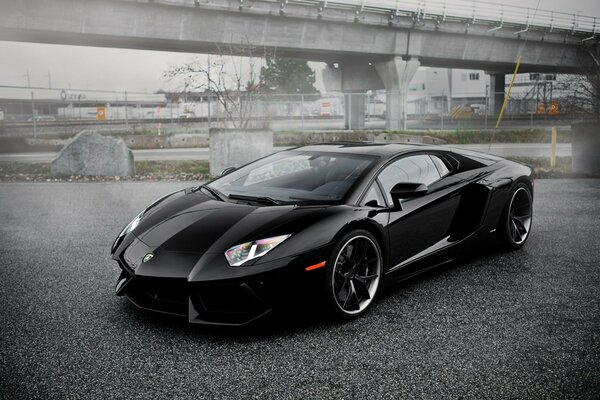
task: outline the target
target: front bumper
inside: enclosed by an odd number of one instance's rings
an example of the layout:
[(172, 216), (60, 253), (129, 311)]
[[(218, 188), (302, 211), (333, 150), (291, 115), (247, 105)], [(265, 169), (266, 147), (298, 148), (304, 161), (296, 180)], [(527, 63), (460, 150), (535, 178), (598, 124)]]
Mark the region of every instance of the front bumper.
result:
[[(254, 266), (242, 267), (222, 266), (225, 276), (221, 279), (202, 281), (190, 281), (190, 277), (140, 276), (128, 264), (122, 256), (118, 258), (121, 271), (115, 290), (117, 295), (127, 297), (132, 303), (140, 308), (188, 318), (190, 323), (213, 325), (246, 325), (267, 315), (276, 309), (284, 310), (288, 307), (307, 304), (319, 299), (323, 292), (323, 285), (325, 281), (325, 267), (307, 272), (305, 267), (327, 259), (331, 246), (325, 246), (298, 256), (275, 261), (279, 265), (273, 266), (266, 272), (252, 274)], [(245, 276), (226, 277), (228, 272), (238, 276), (240, 267), (247, 271)]]

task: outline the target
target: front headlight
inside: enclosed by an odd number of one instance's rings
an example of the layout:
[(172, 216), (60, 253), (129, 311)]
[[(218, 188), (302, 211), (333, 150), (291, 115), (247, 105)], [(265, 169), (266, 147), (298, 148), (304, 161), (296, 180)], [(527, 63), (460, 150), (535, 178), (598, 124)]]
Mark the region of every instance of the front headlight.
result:
[(258, 240), (237, 245), (230, 248), (224, 253), (227, 260), (230, 266), (239, 266), (248, 261), (263, 256), (292, 235), (288, 234), (279, 236)]
[(146, 210), (144, 210), (138, 214), (121, 232), (119, 235), (119, 237), (123, 236), (134, 230), (139, 224), (143, 215)]
[(139, 224), (143, 215), (146, 210), (143, 210), (122, 230), (114, 241), (111, 247), (111, 254), (115, 252), (117, 248), (121, 243), (124, 237), (130, 232), (136, 228)]

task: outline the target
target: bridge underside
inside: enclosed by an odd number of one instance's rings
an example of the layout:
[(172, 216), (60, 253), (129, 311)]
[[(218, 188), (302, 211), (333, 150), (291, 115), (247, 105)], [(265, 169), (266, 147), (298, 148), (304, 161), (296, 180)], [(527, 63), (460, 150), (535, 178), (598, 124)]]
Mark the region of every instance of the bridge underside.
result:
[[(489, 26), (449, 22), (438, 24), (431, 21), (421, 21), (418, 25), (408, 18), (391, 21), (386, 16), (364, 13), (357, 21), (355, 13), (344, 10), (328, 10), (317, 16), (317, 8), (291, 4), (286, 6), (285, 13), (280, 13), (280, 3), (257, 0), (250, 2), (251, 8), (240, 8), (240, 0), (207, 0), (197, 1), (179, 0), (142, 2), (133, 0), (57, 0), (40, 2), (36, 0), (4, 0), (0, 17), (0, 40), (214, 54), (252, 54), (259, 57), (269, 54), (341, 65), (339, 72), (331, 71), (324, 81), (330, 88), (359, 96), (367, 90), (385, 88), (388, 93), (387, 129), (399, 129), (403, 124), (403, 100), (408, 84), (418, 66), (480, 69), (499, 76), (513, 72), (518, 54), (522, 55), (521, 72), (579, 73), (583, 65), (592, 62), (580, 45), (581, 38), (573, 35), (530, 30), (526, 42), (516, 28), (504, 28), (489, 32)], [(364, 122), (359, 97), (351, 104), (353, 97), (348, 97), (348, 111), (355, 115), (355, 120), (346, 120), (348, 128), (363, 128)]]
[(522, 71), (576, 73), (586, 58), (580, 51), (579, 39), (569, 35), (530, 31), (526, 47), (524, 38), (507, 28), (489, 34), (487, 25), (466, 27), (463, 23), (447, 22), (439, 26), (426, 21), (416, 27), (412, 21), (401, 21), (391, 26), (386, 17), (365, 15), (361, 22), (354, 22), (354, 16), (344, 11), (329, 11), (331, 15), (317, 18), (316, 11), (303, 6), (290, 7), (282, 17), (279, 13), (278, 3), (254, 1), (250, 10), (239, 10), (240, 1), (226, 0), (205, 0), (197, 8), (192, 1), (179, 3), (155, 1), (143, 2), (124, 0), (57, 0), (42, 2), (34, 0), (8, 0), (3, 2), (0, 18), (0, 40), (19, 41), (201, 53), (219, 53), (226, 46), (248, 44), (258, 52), (266, 51), (314, 61), (341, 62), (349, 58), (375, 62), (401, 56), (406, 59), (418, 58), (423, 66), (482, 69), (489, 71), (511, 73), (517, 56), (522, 51)]

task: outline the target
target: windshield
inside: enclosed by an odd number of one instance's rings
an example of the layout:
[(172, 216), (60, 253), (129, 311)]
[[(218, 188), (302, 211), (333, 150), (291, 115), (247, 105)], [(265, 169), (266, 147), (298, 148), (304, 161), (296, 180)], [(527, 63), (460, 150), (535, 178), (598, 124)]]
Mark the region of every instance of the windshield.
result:
[(300, 151), (284, 151), (272, 155), (245, 166), (213, 181), (208, 185), (232, 199), (249, 197), (276, 202), (287, 203), (306, 202), (331, 203), (341, 201), (359, 178), (376, 161), (375, 157), (363, 155)]

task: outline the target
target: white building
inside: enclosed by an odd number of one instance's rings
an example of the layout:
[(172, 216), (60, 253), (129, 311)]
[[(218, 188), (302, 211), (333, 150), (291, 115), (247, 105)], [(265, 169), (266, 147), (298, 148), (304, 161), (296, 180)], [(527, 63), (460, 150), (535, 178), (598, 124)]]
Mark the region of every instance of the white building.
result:
[[(490, 77), (482, 70), (469, 70), (421, 67), (416, 73), (408, 88), (407, 103), (407, 114), (412, 115), (439, 115), (442, 111), (446, 114), (459, 107), (477, 114), (483, 114), (487, 107), (491, 107), (489, 98), (493, 96), (490, 89)], [(506, 113), (523, 114), (534, 113), (556, 101), (559, 94), (555, 89), (557, 76), (553, 74), (524, 73), (517, 75), (511, 95), (511, 101)], [(512, 75), (506, 75), (506, 87), (512, 79)]]

